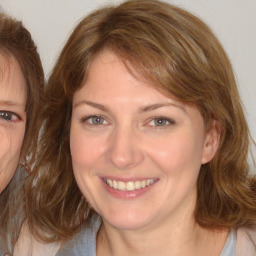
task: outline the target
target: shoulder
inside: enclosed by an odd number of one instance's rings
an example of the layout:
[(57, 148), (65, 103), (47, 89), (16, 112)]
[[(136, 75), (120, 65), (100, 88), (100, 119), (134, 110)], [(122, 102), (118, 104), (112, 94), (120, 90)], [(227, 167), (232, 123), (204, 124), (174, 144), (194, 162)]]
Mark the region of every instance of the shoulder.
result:
[(25, 222), (22, 227), (19, 238), (15, 246), (13, 256), (55, 256), (55, 255), (59, 248), (60, 244), (58, 243), (51, 243), (49, 244), (41, 242), (37, 240), (33, 237), (29, 231), (27, 226)]
[(97, 216), (93, 216), (90, 220), (89, 222), (84, 223), (79, 231), (73, 238), (66, 242), (62, 244), (60, 249), (56, 255), (57, 256), (67, 256), (71, 255), (76, 256), (95, 256), (96, 254), (96, 241), (97, 233), (100, 227), (101, 223), (101, 218)]
[(237, 231), (237, 241), (236, 252), (236, 256), (244, 256), (245, 251), (247, 256), (252, 256), (256, 255), (256, 226), (252, 228), (239, 228)]

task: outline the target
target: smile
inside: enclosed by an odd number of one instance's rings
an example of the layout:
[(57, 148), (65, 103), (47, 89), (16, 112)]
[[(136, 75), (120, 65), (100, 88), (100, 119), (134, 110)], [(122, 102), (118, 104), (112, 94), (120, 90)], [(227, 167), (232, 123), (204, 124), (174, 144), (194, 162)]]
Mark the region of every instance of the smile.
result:
[(123, 191), (133, 191), (141, 189), (151, 185), (156, 181), (153, 179), (149, 179), (138, 181), (130, 181), (126, 182), (114, 180), (108, 179), (104, 179), (104, 182), (110, 187), (116, 190)]

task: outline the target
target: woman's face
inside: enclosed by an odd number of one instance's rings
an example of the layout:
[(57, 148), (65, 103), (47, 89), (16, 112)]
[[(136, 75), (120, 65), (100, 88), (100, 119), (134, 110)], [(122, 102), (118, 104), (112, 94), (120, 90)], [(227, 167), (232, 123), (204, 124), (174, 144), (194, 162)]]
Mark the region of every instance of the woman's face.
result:
[(8, 184), (15, 172), (18, 165), (25, 131), (26, 117), (25, 109), (26, 99), (26, 83), (19, 65), (13, 57), (4, 57), (0, 55), (0, 139), (1, 143), (0, 152), (0, 194)]
[(186, 105), (160, 92), (149, 83), (132, 75), (118, 57), (110, 51), (105, 50), (98, 55), (90, 65), (88, 78), (82, 87), (73, 96), (73, 110), (71, 123), (70, 142), (74, 174), (79, 187), (83, 194), (92, 206), (102, 217), (105, 222), (118, 229), (137, 229), (149, 226), (153, 226), (193, 213), (196, 201), (196, 184), (201, 164), (208, 162), (213, 156), (217, 147), (217, 134), (213, 131), (205, 132), (203, 119), (196, 107)]

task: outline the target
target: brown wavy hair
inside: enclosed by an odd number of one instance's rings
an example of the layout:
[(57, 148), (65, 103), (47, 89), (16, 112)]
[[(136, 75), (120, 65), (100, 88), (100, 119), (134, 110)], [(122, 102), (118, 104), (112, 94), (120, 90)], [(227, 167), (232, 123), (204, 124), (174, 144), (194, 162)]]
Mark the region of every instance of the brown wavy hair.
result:
[(7, 62), (13, 58), (18, 62), (20, 66), (27, 85), (27, 94), (25, 110), (26, 112), (26, 127), (24, 139), (22, 147), (20, 164), (21, 166), (9, 184), (1, 194), (0, 197), (0, 235), (8, 253), (12, 253), (12, 249), (19, 233), (19, 229), (21, 224), (24, 219), (24, 205), (25, 201), (24, 196), (23, 184), (25, 177), (24, 169), (29, 169), (29, 167), (34, 161), (35, 153), (37, 149), (37, 139), (39, 131), (41, 125), (39, 120), (41, 115), (39, 114), (42, 105), (44, 84), (44, 74), (40, 58), (38, 54), (36, 46), (33, 41), (29, 32), (20, 21), (13, 19), (2, 12), (0, 12), (0, 54)]
[(248, 154), (251, 137), (243, 111), (242, 106), (231, 65), (227, 56), (221, 45), (207, 25), (195, 16), (184, 10), (163, 2), (151, 0), (131, 0), (116, 6), (109, 6), (96, 10), (80, 21), (66, 43), (60, 55), (49, 79), (46, 91), (47, 103), (44, 114), (45, 122), (39, 148), (38, 160), (33, 171), (26, 184), (28, 225), (35, 236), (47, 242), (68, 239), (76, 233), (81, 225), (89, 220), (95, 213), (79, 190), (73, 175), (69, 142), (70, 123), (72, 112), (72, 97), (86, 79), (89, 65), (98, 53), (107, 48), (115, 52), (124, 62), (127, 66), (131, 65), (148, 80), (183, 102), (196, 105), (202, 114), (206, 127), (209, 127), (213, 120), (217, 120), (221, 126), (220, 146), (216, 155), (211, 162), (202, 166), (198, 180), (198, 197), (195, 212), (195, 218), (198, 224), (207, 228), (237, 228), (241, 226), (250, 226), (256, 223), (256, 201), (255, 176), (249, 174)]

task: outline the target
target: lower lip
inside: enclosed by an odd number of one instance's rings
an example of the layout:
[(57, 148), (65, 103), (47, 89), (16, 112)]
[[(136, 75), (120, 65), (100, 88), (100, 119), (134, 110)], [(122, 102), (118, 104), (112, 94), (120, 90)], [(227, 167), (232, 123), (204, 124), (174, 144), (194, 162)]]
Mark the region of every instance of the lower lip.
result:
[(156, 183), (155, 181), (153, 184), (152, 184), (143, 188), (132, 191), (123, 191), (114, 189), (108, 185), (103, 181), (102, 180), (105, 190), (114, 197), (122, 199), (132, 199), (137, 198), (148, 192), (150, 190), (151, 190)]

